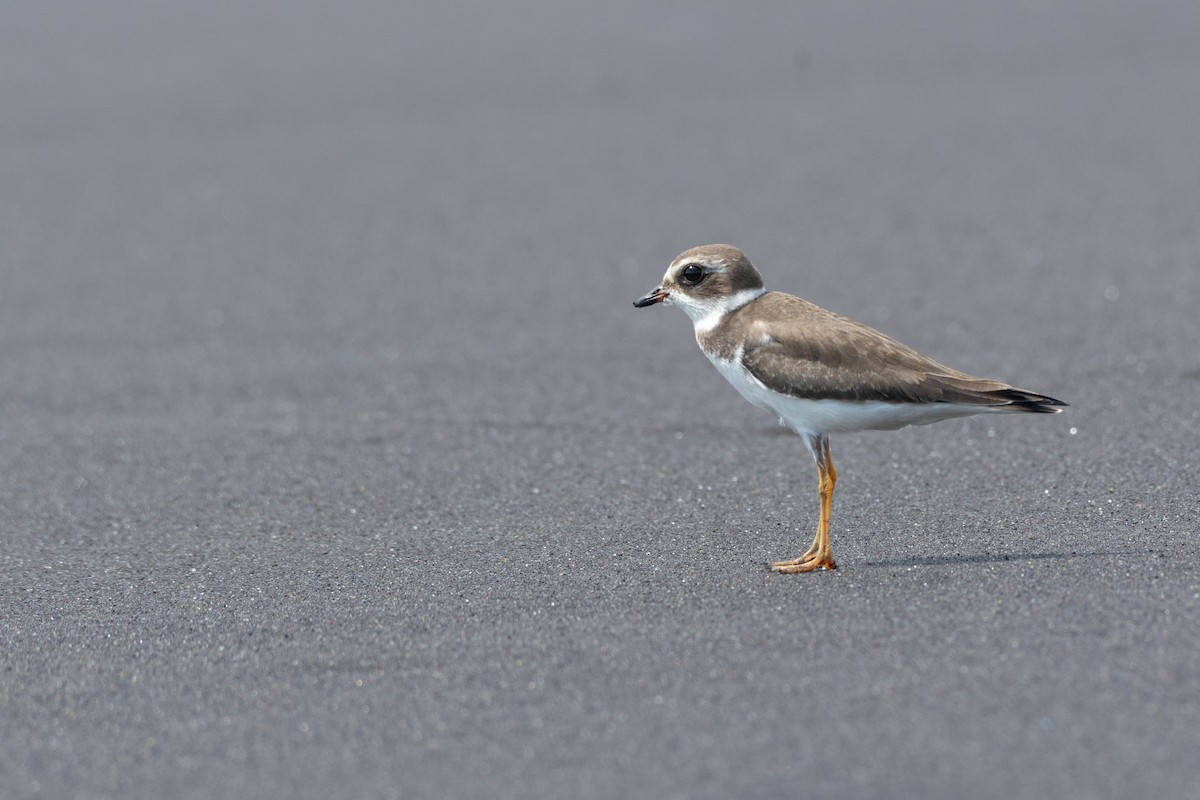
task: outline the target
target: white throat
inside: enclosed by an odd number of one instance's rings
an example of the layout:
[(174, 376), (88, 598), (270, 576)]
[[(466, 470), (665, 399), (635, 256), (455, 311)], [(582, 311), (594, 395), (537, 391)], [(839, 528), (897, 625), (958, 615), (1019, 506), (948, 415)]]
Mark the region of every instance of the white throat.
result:
[(763, 287), (738, 291), (714, 301), (693, 302), (688, 299), (672, 297), (684, 310), (692, 320), (697, 334), (709, 332), (719, 325), (725, 315), (762, 296), (766, 292)]

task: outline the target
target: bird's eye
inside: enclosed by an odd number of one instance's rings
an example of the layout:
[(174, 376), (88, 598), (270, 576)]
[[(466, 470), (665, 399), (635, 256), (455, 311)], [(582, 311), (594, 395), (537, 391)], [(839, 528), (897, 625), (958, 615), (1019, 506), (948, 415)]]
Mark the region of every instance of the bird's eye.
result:
[(703, 269), (698, 264), (690, 264), (682, 270), (681, 276), (684, 281), (689, 284), (695, 284), (699, 283), (705, 274)]

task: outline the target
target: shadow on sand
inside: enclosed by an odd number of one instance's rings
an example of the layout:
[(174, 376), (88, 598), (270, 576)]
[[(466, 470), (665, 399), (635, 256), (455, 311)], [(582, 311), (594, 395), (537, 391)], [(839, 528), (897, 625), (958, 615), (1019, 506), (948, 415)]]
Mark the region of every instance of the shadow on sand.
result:
[(861, 562), (858, 566), (865, 567), (890, 568), (900, 567), (1000, 563), (1011, 562), (1115, 556), (1125, 554), (1117, 551), (1105, 551), (1085, 552), (1071, 551), (1069, 552), (1023, 553), (985, 553), (974, 555), (961, 554), (942, 556), (913, 557)]

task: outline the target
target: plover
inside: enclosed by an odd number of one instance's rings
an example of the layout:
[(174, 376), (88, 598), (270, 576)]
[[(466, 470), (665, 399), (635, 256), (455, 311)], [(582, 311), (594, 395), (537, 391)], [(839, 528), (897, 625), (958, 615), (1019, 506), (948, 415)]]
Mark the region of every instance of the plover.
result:
[(768, 569), (784, 574), (836, 568), (829, 540), (830, 510), (837, 476), (830, 450), (830, 435), (865, 430), (887, 430), (984, 413), (1059, 413), (1067, 403), (995, 380), (983, 379), (943, 366), (867, 326), (789, 294), (765, 291), (761, 275), (742, 252), (731, 245), (713, 244), (686, 250), (671, 263), (660, 285), (633, 304), (638, 308), (660, 303), (680, 306), (693, 321), (696, 339), (703, 353), (746, 400), (779, 416), (781, 422), (800, 435), (815, 460), (819, 478), (820, 513), (816, 534), (810, 548), (798, 558), (770, 563)]

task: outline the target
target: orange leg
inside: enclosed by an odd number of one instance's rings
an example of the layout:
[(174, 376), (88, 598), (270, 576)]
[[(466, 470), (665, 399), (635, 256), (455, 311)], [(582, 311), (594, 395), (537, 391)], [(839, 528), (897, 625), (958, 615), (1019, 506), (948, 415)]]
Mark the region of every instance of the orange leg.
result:
[(771, 571), (788, 574), (825, 569), (832, 570), (837, 568), (831, 554), (829, 530), (832, 499), (837, 478), (837, 473), (833, 463), (828, 439), (821, 439), (816, 450), (819, 479), (820, 511), (817, 532), (810, 547), (801, 558), (774, 562), (768, 565)]

